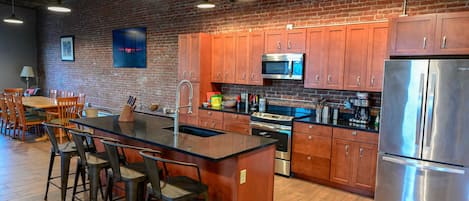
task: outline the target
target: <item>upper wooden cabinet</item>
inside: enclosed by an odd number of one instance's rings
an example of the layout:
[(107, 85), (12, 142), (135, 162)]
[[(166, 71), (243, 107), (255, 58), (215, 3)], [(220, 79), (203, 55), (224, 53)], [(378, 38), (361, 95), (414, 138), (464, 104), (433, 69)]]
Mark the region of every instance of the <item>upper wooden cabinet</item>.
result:
[(346, 48), (345, 57), (344, 80), (344, 89), (348, 90), (363, 91), (381, 91), (381, 85), (383, 77), (384, 61), (386, 57), (386, 45), (388, 25), (387, 23), (376, 23), (372, 24), (365, 24), (351, 25), (347, 26)]
[(266, 83), (265, 82), (262, 77), (262, 56), (264, 53), (264, 32), (253, 32), (249, 34), (249, 65), (248, 84), (255, 85), (263, 85)]
[(306, 48), (307, 46), (306, 53), (305, 68), (304, 73), (305, 71), (304, 79), (305, 77), (304, 86), (306, 88), (324, 88), (325, 80), (325, 68), (323, 67), (324, 57), (325, 51), (323, 51), (326, 46), (325, 41), (326, 43), (325, 36), (325, 28), (321, 27), (317, 28), (311, 28), (307, 30), (307, 41)]
[(324, 77), (326, 78), (324, 88), (329, 89), (343, 89), (344, 60), (345, 54), (346, 26), (334, 26), (330, 27), (325, 27), (325, 51), (323, 66), (324, 66)]
[(265, 33), (265, 53), (304, 53), (306, 50), (305, 44), (306, 40), (306, 29), (296, 29), (294, 30), (287, 30), (273, 31), (269, 31)]
[(195, 34), (185, 34), (177, 36), (179, 40), (178, 43), (178, 80), (182, 80), (184, 79), (189, 80), (192, 82), (200, 82), (202, 76), (210, 76), (210, 65), (211, 39), (210, 35), (201, 33), (197, 33)]
[(462, 55), (469, 54), (469, 40), (467, 36), (469, 32), (469, 12), (464, 12), (462, 13), (448, 13), (423, 15), (419, 16), (400, 17), (391, 20), (391, 31), (389, 37), (389, 54), (392, 56), (430, 55)]
[(236, 34), (221, 34), (217, 35), (212, 35), (212, 47), (213, 45), (212, 54), (212, 77), (211, 81), (219, 83), (235, 83), (236, 77), (236, 70), (235, 68), (237, 60), (236, 53), (237, 53), (236, 48)]
[(212, 55), (211, 60), (212, 58), (212, 63), (211, 70), (212, 68), (211, 77), (211, 81), (214, 82), (223, 82), (224, 75), (223, 71), (224, 65), (224, 36), (220, 34), (221, 35), (213, 35), (212, 38)]
[(250, 65), (249, 56), (249, 41), (249, 33), (240, 33), (236, 35), (236, 50), (235, 57), (236, 55), (235, 70), (236, 71), (235, 82), (238, 84), (248, 84), (249, 82), (249, 63)]

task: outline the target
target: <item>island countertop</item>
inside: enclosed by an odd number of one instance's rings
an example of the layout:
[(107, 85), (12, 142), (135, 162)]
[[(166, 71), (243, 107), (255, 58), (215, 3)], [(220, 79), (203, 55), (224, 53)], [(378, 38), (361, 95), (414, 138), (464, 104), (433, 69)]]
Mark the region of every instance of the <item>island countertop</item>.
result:
[(201, 137), (183, 133), (181, 132), (175, 137), (172, 130), (164, 129), (173, 126), (173, 120), (170, 118), (138, 113), (135, 113), (135, 122), (118, 122), (119, 116), (110, 116), (93, 118), (73, 119), (71, 122), (98, 130), (150, 144), (204, 158), (212, 160), (221, 160), (274, 144), (277, 140), (261, 137), (241, 134), (230, 132), (224, 132), (224, 134), (208, 137)]

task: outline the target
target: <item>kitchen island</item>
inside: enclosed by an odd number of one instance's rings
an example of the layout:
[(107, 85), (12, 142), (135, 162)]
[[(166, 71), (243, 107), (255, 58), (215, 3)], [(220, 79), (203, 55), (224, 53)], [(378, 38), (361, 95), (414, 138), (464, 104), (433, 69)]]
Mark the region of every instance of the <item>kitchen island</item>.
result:
[[(135, 122), (118, 122), (118, 116), (112, 116), (70, 120), (74, 123), (94, 129), (94, 134), (119, 139), (122, 143), (155, 149), (162, 151), (162, 157), (175, 160), (194, 163), (200, 166), (202, 182), (209, 186), (209, 194), (210, 200), (222, 200), (226, 201), (233, 200), (247, 201), (248, 200), (269, 201), (273, 200), (274, 165), (275, 144), (276, 140), (265, 138), (228, 132), (219, 135), (208, 137), (201, 137), (180, 132), (177, 136), (173, 136), (173, 131), (167, 128), (173, 127), (173, 120), (170, 118), (145, 114), (135, 113)], [(171, 175), (182, 174), (196, 178), (196, 172), (191, 170), (171, 168)], [(137, 152), (126, 151), (129, 161), (134, 162), (143, 160)]]

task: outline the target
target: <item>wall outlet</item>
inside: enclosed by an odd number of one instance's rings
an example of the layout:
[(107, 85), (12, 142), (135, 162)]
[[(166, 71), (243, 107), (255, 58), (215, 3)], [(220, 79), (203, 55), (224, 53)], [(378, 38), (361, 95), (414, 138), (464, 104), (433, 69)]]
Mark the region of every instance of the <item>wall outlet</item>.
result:
[(248, 170), (244, 169), (240, 171), (240, 184), (242, 184), (246, 183), (246, 177), (247, 171)]

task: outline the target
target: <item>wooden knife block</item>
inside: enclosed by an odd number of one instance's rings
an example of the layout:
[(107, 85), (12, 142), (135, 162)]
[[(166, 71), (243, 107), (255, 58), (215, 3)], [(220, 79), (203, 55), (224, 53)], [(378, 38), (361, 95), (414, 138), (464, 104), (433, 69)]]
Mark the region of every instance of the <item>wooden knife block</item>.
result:
[(134, 122), (135, 120), (134, 113), (130, 105), (129, 104), (125, 104), (127, 105), (124, 105), (123, 109), (119, 117), (118, 121), (121, 122)]

